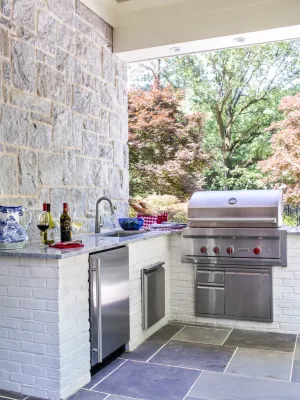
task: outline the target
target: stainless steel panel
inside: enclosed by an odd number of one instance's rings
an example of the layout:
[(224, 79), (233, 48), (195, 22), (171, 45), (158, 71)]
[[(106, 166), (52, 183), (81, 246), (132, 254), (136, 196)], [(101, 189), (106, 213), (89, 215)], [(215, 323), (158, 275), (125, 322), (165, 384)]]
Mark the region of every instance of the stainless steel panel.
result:
[(245, 318), (263, 321), (272, 321), (272, 279), (271, 268), (258, 269), (236, 268), (225, 268), (225, 317)]
[(165, 270), (163, 266), (165, 264), (162, 262), (151, 266), (142, 270), (142, 297), (143, 319), (143, 329), (147, 329), (153, 325), (165, 316)]
[(225, 274), (224, 269), (213, 269), (197, 267), (196, 273), (196, 277), (197, 283), (203, 284), (220, 285), (224, 285), (224, 278)]
[(92, 366), (103, 360), (107, 356), (129, 341), (129, 255), (127, 246), (115, 249), (98, 253), (90, 256), (90, 276), (91, 280), (90, 285), (92, 289), (90, 302), (91, 306), (91, 331), (92, 353)]
[(196, 292), (196, 315), (205, 315), (209, 316), (212, 315), (216, 315), (220, 316), (224, 315), (224, 287), (212, 287), (197, 285)]

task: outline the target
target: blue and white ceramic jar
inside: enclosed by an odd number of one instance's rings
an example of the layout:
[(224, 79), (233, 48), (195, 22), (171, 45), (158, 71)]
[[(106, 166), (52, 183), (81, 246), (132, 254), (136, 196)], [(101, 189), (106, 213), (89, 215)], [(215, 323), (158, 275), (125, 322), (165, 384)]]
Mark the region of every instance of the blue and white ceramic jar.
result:
[(0, 243), (18, 243), (26, 241), (28, 239), (27, 234), (27, 230), (32, 220), (32, 213), (26, 209), (21, 206), (0, 206)]

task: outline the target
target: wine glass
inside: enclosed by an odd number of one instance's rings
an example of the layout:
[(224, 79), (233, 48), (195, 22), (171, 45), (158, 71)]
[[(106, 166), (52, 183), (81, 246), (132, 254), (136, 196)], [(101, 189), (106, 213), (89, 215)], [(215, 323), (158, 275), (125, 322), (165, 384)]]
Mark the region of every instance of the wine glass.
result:
[(72, 220), (72, 226), (75, 230), (77, 234), (78, 233), (81, 231), (84, 224), (84, 215), (83, 211), (76, 211), (73, 213)]
[(41, 240), (40, 245), (41, 248), (45, 248), (46, 247), (44, 241), (45, 243), (45, 235), (44, 235), (46, 231), (49, 227), (49, 218), (48, 213), (44, 212), (43, 212), (38, 215), (38, 222), (37, 226), (40, 231), (40, 236)]

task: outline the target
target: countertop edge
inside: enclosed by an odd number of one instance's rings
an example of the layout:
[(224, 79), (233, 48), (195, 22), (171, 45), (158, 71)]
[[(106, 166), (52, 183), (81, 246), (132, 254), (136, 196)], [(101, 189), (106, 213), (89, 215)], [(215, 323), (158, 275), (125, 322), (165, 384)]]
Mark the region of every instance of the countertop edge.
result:
[(85, 242), (94, 237), (95, 240), (97, 238), (105, 241), (98, 245), (87, 245), (83, 248), (78, 249), (60, 250), (46, 248), (47, 253), (41, 253), (42, 249), (38, 248), (38, 244), (28, 244), (25, 248), (18, 250), (0, 250), (0, 257), (34, 258), (41, 259), (53, 259), (60, 260), (75, 257), (81, 255), (93, 253), (107, 250), (131, 244), (136, 242), (153, 239), (158, 237), (170, 235), (171, 231), (163, 231), (155, 232), (152, 231), (126, 238), (115, 238), (106, 236), (107, 232), (104, 234), (95, 235), (91, 234), (83, 235), (81, 239)]

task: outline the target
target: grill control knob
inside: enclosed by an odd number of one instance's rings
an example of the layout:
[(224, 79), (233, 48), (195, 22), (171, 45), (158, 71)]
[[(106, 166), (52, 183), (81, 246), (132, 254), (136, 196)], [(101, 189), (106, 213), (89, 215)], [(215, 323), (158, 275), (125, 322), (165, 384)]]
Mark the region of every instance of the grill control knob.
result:
[(207, 253), (207, 248), (204, 246), (202, 246), (200, 250), (202, 254)]
[(257, 247), (255, 249), (254, 247), (254, 251), (253, 249), (255, 255), (259, 255), (261, 252), (261, 248)]
[(216, 247), (215, 246), (213, 250), (215, 254), (219, 254), (221, 252), (221, 248), (217, 246)]
[(226, 250), (228, 254), (232, 254), (234, 252), (234, 248), (232, 247), (228, 247)]

